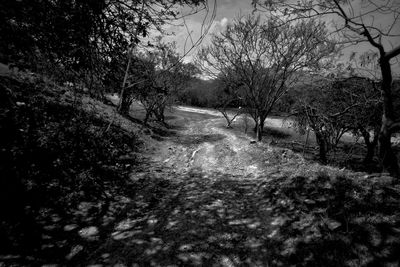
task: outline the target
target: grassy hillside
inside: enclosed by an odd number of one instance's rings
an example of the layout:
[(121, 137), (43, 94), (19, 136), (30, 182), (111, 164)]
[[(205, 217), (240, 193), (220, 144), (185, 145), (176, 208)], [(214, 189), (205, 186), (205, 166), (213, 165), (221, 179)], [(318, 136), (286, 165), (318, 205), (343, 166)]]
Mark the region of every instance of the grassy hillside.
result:
[[(83, 95), (75, 94), (69, 89), (57, 86), (51, 82), (32, 75), (19, 76), (21, 77), (0, 76), (0, 91), (2, 103), (0, 113), (1, 137), (0, 141), (1, 153), (0, 168), (1, 172), (0, 201), (2, 220), (0, 227), (0, 251), (7, 254), (22, 253), (43, 255), (58, 258), (66, 252), (61, 248), (56, 249), (56, 241), (62, 233), (48, 226), (58, 222), (64, 224), (86, 224), (90, 221), (95, 221), (105, 215), (111, 202), (128, 191), (134, 190), (127, 179), (136, 162), (136, 156), (141, 143), (136, 134), (137, 126), (122, 118), (112, 118), (113, 114), (100, 113), (105, 105), (93, 100), (89, 101)], [(88, 212), (87, 216), (80, 216), (79, 206), (83, 203), (97, 203)]]

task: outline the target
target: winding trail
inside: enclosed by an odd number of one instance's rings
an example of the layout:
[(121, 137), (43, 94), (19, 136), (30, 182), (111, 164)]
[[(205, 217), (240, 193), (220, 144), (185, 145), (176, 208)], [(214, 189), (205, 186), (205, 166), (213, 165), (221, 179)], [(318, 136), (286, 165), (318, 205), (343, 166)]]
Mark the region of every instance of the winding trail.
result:
[(158, 187), (143, 188), (126, 211), (126, 216), (116, 226), (107, 247), (112, 243), (128, 253), (123, 259), (128, 265), (145, 266), (268, 266), (273, 260), (269, 253), (279, 248), (272, 241), (279, 223), (275, 222), (270, 213), (272, 208), (257, 189), (267, 179), (265, 172), (271, 173), (285, 162), (286, 151), (277, 153), (272, 151), (267, 144), (254, 144), (247, 135), (223, 128), (224, 119), (213, 114), (207, 114), (186, 122), (185, 127), (172, 136), (165, 137), (162, 141), (155, 143), (153, 152), (149, 156), (149, 161), (143, 170), (130, 175), (133, 181), (154, 181)]
[[(179, 131), (177, 135), (162, 142), (161, 146), (158, 146), (155, 153), (150, 157), (155, 164), (162, 162), (166, 166), (186, 171), (195, 169), (202, 172), (210, 174), (215, 172), (237, 176), (246, 177), (254, 179), (265, 173), (265, 168), (277, 167), (265, 162), (271, 159), (266, 154), (273, 151), (267, 144), (259, 143), (254, 143), (250, 137), (242, 132), (232, 130), (224, 127), (225, 121), (221, 114), (216, 111), (202, 109), (183, 107), (178, 107), (178, 111), (191, 112), (200, 114), (209, 115), (198, 119), (188, 120), (183, 130)], [(277, 121), (272, 121), (271, 124), (277, 124)]]

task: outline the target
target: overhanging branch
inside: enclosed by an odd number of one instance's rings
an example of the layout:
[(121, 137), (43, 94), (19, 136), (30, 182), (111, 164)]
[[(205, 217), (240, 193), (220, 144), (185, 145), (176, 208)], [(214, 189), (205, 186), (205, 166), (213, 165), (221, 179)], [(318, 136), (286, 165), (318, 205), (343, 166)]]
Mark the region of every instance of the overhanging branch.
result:
[(392, 58), (393, 58), (399, 55), (400, 53), (400, 45), (396, 47), (390, 51), (386, 53), (385, 54), (385, 58), (389, 60)]

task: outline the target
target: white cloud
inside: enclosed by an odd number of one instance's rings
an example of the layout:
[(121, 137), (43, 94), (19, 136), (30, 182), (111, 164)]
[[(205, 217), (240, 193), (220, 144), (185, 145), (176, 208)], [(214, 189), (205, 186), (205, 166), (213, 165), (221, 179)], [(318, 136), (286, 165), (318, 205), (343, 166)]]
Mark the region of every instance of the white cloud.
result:
[(221, 21), (220, 23), (222, 27), (226, 27), (228, 23), (228, 20), (225, 16)]
[(214, 21), (212, 26), (210, 30), (210, 33), (217, 33), (221, 32), (225, 30), (229, 22), (229, 20), (225, 17), (218, 21)]

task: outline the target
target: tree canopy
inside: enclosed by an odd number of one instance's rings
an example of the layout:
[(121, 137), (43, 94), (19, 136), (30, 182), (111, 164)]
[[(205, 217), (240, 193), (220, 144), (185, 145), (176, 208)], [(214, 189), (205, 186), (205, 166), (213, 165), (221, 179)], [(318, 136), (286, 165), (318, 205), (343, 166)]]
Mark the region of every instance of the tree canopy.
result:
[(255, 122), (258, 139), (261, 140), (264, 122), (277, 100), (283, 96), (290, 86), (296, 79), (295, 73), (301, 70), (319, 68), (323, 59), (335, 51), (335, 46), (326, 36), (325, 24), (314, 21), (302, 22), (291, 25), (279, 25), (279, 21), (275, 17), (263, 22), (260, 17), (248, 16), (236, 19), (222, 34), (213, 35), (211, 44), (203, 48), (198, 55), (198, 61), (209, 75), (217, 75), (236, 84), (237, 90), (241, 90), (241, 95)]
[(81, 0), (54, 1), (50, 0), (23, 0), (19, 1), (1, 1), (0, 6), (0, 33), (2, 37), (0, 43), (0, 62), (37, 71), (47, 63), (55, 64), (65, 68), (70, 68), (75, 71), (84, 69), (93, 70), (96, 63), (110, 60), (125, 53), (131, 45), (139, 43), (141, 37), (146, 37), (151, 29), (162, 30), (161, 26), (168, 21), (174, 20), (181, 16), (176, 8), (180, 5), (189, 5), (193, 7), (195, 12), (207, 5), (205, 1), (199, 0), (153, 0), (149, 1), (139, 0), (122, 1), (116, 0), (85, 1)]

